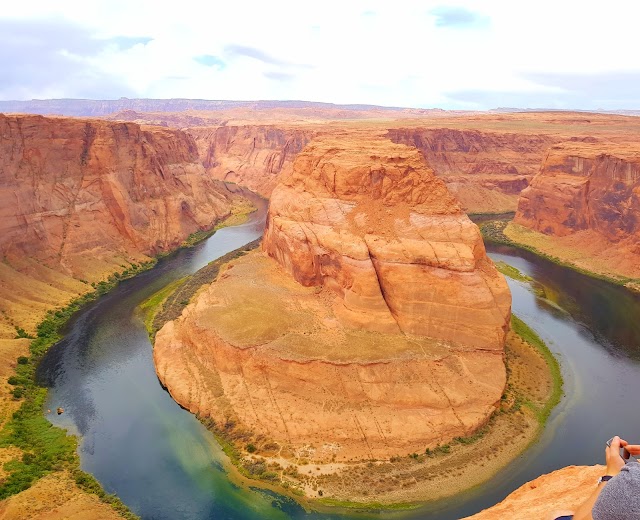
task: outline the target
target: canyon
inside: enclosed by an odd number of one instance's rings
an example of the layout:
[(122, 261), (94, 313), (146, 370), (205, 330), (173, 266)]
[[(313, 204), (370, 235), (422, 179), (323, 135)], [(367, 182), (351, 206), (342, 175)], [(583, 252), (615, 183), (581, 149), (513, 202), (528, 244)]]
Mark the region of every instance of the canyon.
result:
[(334, 474), (346, 463), (391, 457), (438, 447), (459, 436), (470, 435), (485, 424), (499, 405), (506, 381), (504, 346), (510, 312), (510, 294), (505, 281), (486, 255), (480, 234), (417, 150), (374, 135), (349, 135), (313, 139), (296, 157), (290, 174), (283, 175), (271, 198), (262, 252), (254, 252), (232, 262), (214, 283), (203, 289), (177, 320), (167, 323), (156, 335), (154, 357), (159, 378), (180, 404), (236, 439), (237, 449), (274, 457), (287, 467), (295, 467), (302, 457)]
[(0, 254), (3, 260), (0, 269), (0, 285), (3, 290), (0, 299), (0, 331), (4, 337), (14, 337), (16, 326), (31, 332), (46, 312), (91, 289), (91, 285), (113, 273), (150, 260), (153, 256), (176, 248), (192, 233), (209, 228), (229, 214), (232, 195), (223, 184), (209, 178), (199, 162), (195, 142), (186, 134), (177, 130), (92, 120), (0, 115)]
[[(86, 292), (113, 273), (131, 269), (181, 245), (190, 234), (208, 229), (230, 214), (236, 195), (220, 180), (244, 185), (272, 200), (263, 250), (231, 262), (214, 283), (203, 290), (176, 321), (168, 323), (158, 336), (155, 355), (159, 377), (181, 405), (234, 434), (241, 451), (253, 444), (258, 455), (291, 471), (302, 461), (316, 462), (327, 479), (357, 461), (390, 458), (438, 446), (478, 430), (498, 407), (506, 379), (503, 356), (509, 312), (508, 288), (486, 256), (480, 234), (464, 214), (518, 211), (505, 236), (586, 270), (622, 279), (640, 279), (640, 151), (634, 138), (640, 131), (638, 119), (612, 115), (571, 113), (483, 114), (390, 110), (369, 107), (228, 105), (217, 111), (205, 105), (135, 103), (131, 100), (103, 120), (0, 114), (0, 288), (0, 339), (7, 378), (18, 355), (27, 354), (28, 339), (14, 339), (18, 327), (32, 333), (46, 312)], [(497, 518), (516, 507), (536, 519), (541, 501), (568, 507), (582, 496), (560, 484), (566, 476), (591, 475), (595, 470), (566, 468), (524, 487), (496, 508), (477, 515), (478, 520)], [(57, 475), (18, 500), (52, 496), (45, 486), (75, 488), (68, 475)], [(2, 420), (7, 421), (19, 402), (6, 398)], [(91, 114), (109, 114), (113, 106), (90, 105)], [(24, 506), (20, 501), (0, 506), (0, 513)]]
[(636, 142), (606, 142), (591, 139), (563, 143), (550, 149), (539, 173), (521, 194), (514, 221), (504, 231), (505, 235), (516, 242), (523, 243), (585, 270), (620, 279), (640, 279), (640, 148)]

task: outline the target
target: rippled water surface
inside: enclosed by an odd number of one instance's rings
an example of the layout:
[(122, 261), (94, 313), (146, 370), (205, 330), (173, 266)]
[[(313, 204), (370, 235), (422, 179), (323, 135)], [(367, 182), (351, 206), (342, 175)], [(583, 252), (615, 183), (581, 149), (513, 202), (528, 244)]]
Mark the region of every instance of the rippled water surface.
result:
[[(164, 286), (260, 236), (264, 225), (265, 203), (259, 201), (260, 209), (246, 225), (222, 229), (200, 246), (166, 257), (152, 270), (120, 284), (115, 290), (84, 310), (70, 323), (65, 339), (49, 351), (38, 373), (50, 387), (48, 408), (64, 407), (64, 415), (48, 417), (55, 423), (81, 436), (80, 455), (83, 469), (95, 475), (107, 491), (118, 494), (131, 509), (145, 519), (232, 519), (345, 518), (341, 514), (307, 513), (296, 502), (273, 493), (234, 485), (223, 470), (224, 456), (214, 439), (190, 413), (180, 408), (161, 387), (155, 375), (151, 345), (143, 325), (134, 310), (139, 303)], [(640, 300), (622, 289), (579, 275), (523, 252), (499, 247), (490, 252), (494, 260), (503, 260), (536, 279), (545, 289), (546, 299), (538, 299), (526, 284), (508, 280), (513, 294), (513, 311), (535, 329), (559, 358), (565, 379), (566, 397), (552, 415), (548, 427), (537, 444), (487, 484), (460, 497), (400, 515), (406, 518), (457, 519), (496, 503), (527, 480), (569, 464), (592, 464), (601, 461), (604, 441), (615, 434), (640, 442), (640, 419), (632, 404), (640, 393)], [(399, 516), (390, 513), (368, 514), (358, 518)]]

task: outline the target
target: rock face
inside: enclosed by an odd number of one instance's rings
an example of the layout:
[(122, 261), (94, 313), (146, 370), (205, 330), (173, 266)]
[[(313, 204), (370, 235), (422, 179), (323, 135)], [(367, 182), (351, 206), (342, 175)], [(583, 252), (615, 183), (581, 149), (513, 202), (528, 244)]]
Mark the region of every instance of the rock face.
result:
[(528, 188), (521, 195), (515, 220), (519, 224), (550, 235), (564, 236), (583, 230), (594, 230), (613, 242), (617, 242), (634, 237), (640, 241), (640, 148), (636, 145), (625, 146), (614, 144), (573, 142), (555, 146), (550, 151), (539, 173)]
[(511, 518), (522, 520), (542, 520), (550, 518), (552, 513), (560, 515), (574, 510), (586, 500), (594, 490), (597, 479), (604, 474), (605, 467), (601, 466), (569, 466), (540, 477), (523, 485), (512, 493), (503, 501), (498, 504), (463, 520), (500, 520)]
[(532, 178), (538, 171), (547, 149), (559, 140), (556, 136), (517, 133), (513, 132), (505, 133), (467, 129), (437, 128), (401, 128), (388, 130), (388, 135), (394, 142), (413, 146), (420, 150), (436, 173), (444, 179), (449, 189), (461, 203), (465, 210), (471, 212), (494, 212), (515, 210), (519, 193), (527, 187)]
[(319, 464), (386, 457), (414, 452), (471, 432), (483, 425), (499, 403), (505, 384), (503, 349), (511, 298), (505, 281), (487, 258), (479, 233), (417, 151), (385, 140), (360, 137), (318, 138), (297, 155), (292, 173), (274, 190), (263, 245), (269, 257), (258, 251), (236, 261), (192, 302), (177, 321), (167, 323), (157, 334), (154, 355), (158, 377), (180, 404), (220, 425), (230, 425), (260, 447), (266, 438), (278, 443), (283, 457), (306, 458)]
[(295, 157), (303, 148), (316, 132), (299, 128), (252, 125), (250, 126), (223, 126), (215, 128), (193, 128), (186, 130), (194, 138), (198, 148), (200, 159), (206, 170), (213, 178), (240, 184), (268, 198), (276, 184), (279, 175), (290, 171)]
[(307, 286), (326, 286), (338, 295), (335, 311), (345, 325), (381, 332), (422, 335), (476, 348), (502, 350), (509, 315), (510, 295), (505, 282), (488, 259), (478, 229), (461, 210), (458, 204), (415, 149), (381, 140), (351, 141), (344, 139), (323, 139), (310, 145), (297, 157), (293, 173), (284, 179), (273, 193), (263, 242), (265, 251), (287, 269), (300, 284)]
[[(0, 307), (10, 314), (27, 302), (35, 303), (39, 317), (43, 308), (52, 308), (67, 297), (86, 291), (86, 282), (95, 281), (116, 270), (123, 270), (129, 263), (178, 246), (190, 233), (209, 227), (229, 212), (229, 195), (224, 186), (208, 178), (198, 160), (197, 149), (192, 139), (183, 132), (126, 123), (34, 116), (5, 116), (0, 114), (0, 254), (4, 261), (0, 274), (3, 289)], [(59, 288), (61, 295), (51, 293)]]

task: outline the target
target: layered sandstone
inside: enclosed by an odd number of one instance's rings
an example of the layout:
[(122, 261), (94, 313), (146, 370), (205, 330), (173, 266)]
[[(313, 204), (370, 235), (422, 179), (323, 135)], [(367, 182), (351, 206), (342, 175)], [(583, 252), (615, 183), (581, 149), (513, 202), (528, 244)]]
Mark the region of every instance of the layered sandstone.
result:
[(39, 116), (6, 116), (0, 114), (0, 251), (3, 261), (0, 271), (0, 283), (3, 289), (0, 305), (6, 325), (11, 330), (15, 324), (28, 329), (40, 320), (45, 310), (52, 308), (89, 289), (88, 283), (125, 268), (150, 256), (176, 247), (191, 233), (209, 227), (229, 212), (229, 195), (224, 186), (208, 177), (198, 159), (197, 149), (192, 138), (180, 131), (122, 123), (64, 118), (47, 118)]
[(295, 157), (318, 130), (283, 126), (255, 125), (246, 126), (224, 126), (208, 128), (191, 128), (186, 131), (195, 139), (201, 161), (206, 170), (213, 178), (242, 185), (264, 196), (269, 197), (280, 175), (290, 171)]
[(528, 188), (522, 192), (514, 221), (516, 225), (546, 235), (548, 239), (521, 232), (514, 226), (506, 231), (516, 239), (536, 242), (531, 244), (547, 253), (577, 263), (586, 269), (598, 272), (611, 268), (620, 275), (636, 278), (640, 277), (640, 147), (635, 143), (626, 144), (589, 140), (567, 142), (551, 148), (539, 173)]
[(518, 195), (529, 183), (538, 170), (548, 148), (559, 140), (558, 136), (538, 134), (486, 131), (468, 128), (393, 128), (388, 131), (388, 136), (395, 142), (415, 147), (422, 152), (430, 166), (444, 179), (449, 189), (461, 203), (465, 210), (471, 212), (493, 212), (512, 211), (516, 209)]
[(506, 283), (487, 258), (477, 227), (471, 223), (416, 150), (380, 138), (343, 136), (314, 140), (297, 157), (292, 171), (273, 192), (263, 247), (269, 256), (256, 252), (236, 261), (190, 304), (179, 319), (166, 324), (157, 334), (154, 355), (158, 376), (178, 402), (195, 413), (249, 434), (249, 438), (275, 440), (283, 457), (306, 457), (318, 463), (381, 458), (418, 451), (472, 431), (483, 425), (499, 403), (505, 384), (503, 350), (511, 299)]
[(541, 476), (525, 484), (513, 492), (502, 502), (464, 520), (500, 520), (511, 518), (521, 520), (550, 520), (556, 516), (569, 514), (579, 506), (593, 493), (597, 479), (604, 474), (604, 466), (569, 466)]

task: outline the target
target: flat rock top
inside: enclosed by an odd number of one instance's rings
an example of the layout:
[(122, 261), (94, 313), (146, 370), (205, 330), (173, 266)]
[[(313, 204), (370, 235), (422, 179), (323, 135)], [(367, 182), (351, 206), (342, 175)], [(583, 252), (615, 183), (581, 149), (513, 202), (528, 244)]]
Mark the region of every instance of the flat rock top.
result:
[(213, 329), (226, 343), (242, 348), (256, 347), (267, 348), (280, 358), (296, 360), (317, 359), (338, 363), (370, 362), (401, 358), (419, 358), (440, 359), (452, 351), (442, 343), (429, 338), (396, 334), (385, 334), (362, 330), (346, 329), (339, 323), (332, 310), (333, 294), (324, 289), (301, 286), (275, 261), (258, 252), (253, 252), (232, 263), (229, 270), (219, 276), (217, 282), (207, 287), (206, 292), (197, 301), (195, 311), (198, 326), (204, 329)]

